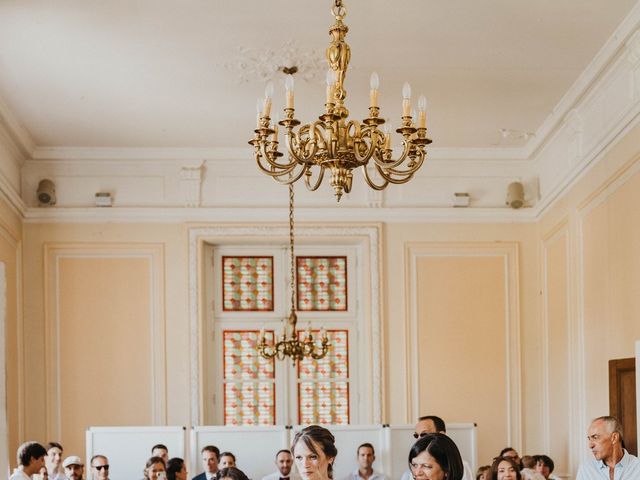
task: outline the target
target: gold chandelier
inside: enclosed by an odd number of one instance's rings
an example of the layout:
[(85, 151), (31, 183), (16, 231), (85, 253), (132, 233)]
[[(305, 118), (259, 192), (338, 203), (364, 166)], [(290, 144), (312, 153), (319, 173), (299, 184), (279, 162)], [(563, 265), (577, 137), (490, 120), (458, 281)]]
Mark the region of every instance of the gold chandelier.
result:
[(330, 347), (328, 336), (324, 327), (320, 331), (320, 345), (315, 341), (310, 327), (304, 332), (299, 332), (296, 328), (297, 323), (296, 304), (295, 271), (294, 238), (294, 197), (293, 184), (289, 184), (289, 234), (290, 268), (290, 313), (280, 338), (276, 338), (273, 344), (268, 344), (266, 338), (264, 329), (262, 329), (259, 336), (258, 351), (261, 356), (268, 359), (276, 357), (279, 361), (289, 357), (296, 362), (308, 357), (315, 359), (321, 359), (327, 354)]
[[(425, 146), (432, 142), (426, 135), (426, 99), (422, 95), (419, 100), (417, 126), (414, 120), (415, 114), (411, 109), (411, 88), (407, 82), (403, 87), (402, 116), (401, 127), (396, 130), (402, 137), (402, 151), (398, 159), (393, 159), (389, 124), (379, 117), (378, 95), (379, 79), (375, 72), (371, 75), (369, 117), (360, 122), (348, 119), (349, 113), (345, 105), (346, 93), (344, 82), (351, 54), (349, 45), (344, 41), (349, 28), (342, 22), (347, 12), (341, 0), (335, 0), (331, 11), (336, 20), (329, 30), (331, 42), (326, 52), (328, 64), (325, 111), (316, 121), (301, 126), (294, 130), (301, 122), (295, 118), (293, 77), (288, 74), (285, 82), (286, 94), (286, 103), (283, 120), (272, 123), (270, 117), (274, 84), (268, 83), (258, 117), (254, 137), (249, 143), (255, 147), (254, 155), (260, 169), (280, 183), (291, 184), (303, 177), (308, 190), (315, 191), (320, 186), (327, 169), (331, 174), (330, 182), (339, 201), (343, 194), (351, 192), (354, 169), (361, 167), (366, 183), (375, 190), (383, 190), (389, 183), (403, 184), (409, 181), (421, 166), (426, 156)], [(287, 156), (282, 160), (283, 154), (278, 149), (278, 125), (284, 127)]]

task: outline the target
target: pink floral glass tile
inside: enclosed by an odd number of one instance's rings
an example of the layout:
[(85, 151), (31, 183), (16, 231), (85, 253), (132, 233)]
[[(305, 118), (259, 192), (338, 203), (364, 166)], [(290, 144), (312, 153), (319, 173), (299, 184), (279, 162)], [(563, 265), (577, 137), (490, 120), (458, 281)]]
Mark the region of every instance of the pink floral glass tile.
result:
[(222, 260), (223, 266), (222, 272), (223, 280), (223, 311), (273, 311), (274, 307), (273, 296), (273, 257), (239, 257), (223, 256)]
[(347, 257), (304, 257), (297, 257), (297, 295), (298, 311), (347, 311)]

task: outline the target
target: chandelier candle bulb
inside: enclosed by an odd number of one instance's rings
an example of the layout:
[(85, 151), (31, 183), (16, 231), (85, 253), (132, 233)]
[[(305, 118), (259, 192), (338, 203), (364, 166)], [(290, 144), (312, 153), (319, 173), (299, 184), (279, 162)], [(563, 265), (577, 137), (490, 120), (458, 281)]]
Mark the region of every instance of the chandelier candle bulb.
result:
[(257, 123), (257, 125), (258, 130), (261, 126), (261, 113), (263, 105), (263, 103), (262, 99), (258, 98), (256, 102)]
[(378, 107), (378, 98), (379, 78), (377, 72), (372, 72), (370, 79), (370, 107)]
[(409, 83), (405, 82), (403, 86), (402, 92), (403, 98), (403, 116), (406, 117), (410, 116), (411, 106), (410, 99), (411, 101), (411, 88)]
[(426, 128), (426, 113), (427, 101), (425, 96), (423, 95), (422, 94), (419, 98), (418, 105), (418, 128)]
[(294, 109), (294, 79), (292, 75), (288, 74), (285, 81), (286, 97), (286, 108)]
[(326, 79), (326, 86), (327, 84), (326, 93), (326, 103), (330, 103), (333, 104), (335, 100), (334, 98), (334, 94), (335, 76), (332, 70), (327, 70)]
[(265, 117), (269, 117), (272, 104), (272, 98), (274, 89), (273, 82), (269, 81), (265, 88), (265, 95), (262, 116)]

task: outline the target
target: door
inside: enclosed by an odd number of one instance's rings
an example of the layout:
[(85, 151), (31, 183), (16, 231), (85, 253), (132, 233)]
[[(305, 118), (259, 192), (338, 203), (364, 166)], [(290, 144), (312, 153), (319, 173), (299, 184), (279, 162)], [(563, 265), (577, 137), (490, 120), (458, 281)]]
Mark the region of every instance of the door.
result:
[(636, 387), (635, 358), (609, 360), (609, 387), (610, 415), (617, 417), (622, 423), (623, 427), (625, 448), (633, 455), (637, 455), (637, 422), (636, 399)]

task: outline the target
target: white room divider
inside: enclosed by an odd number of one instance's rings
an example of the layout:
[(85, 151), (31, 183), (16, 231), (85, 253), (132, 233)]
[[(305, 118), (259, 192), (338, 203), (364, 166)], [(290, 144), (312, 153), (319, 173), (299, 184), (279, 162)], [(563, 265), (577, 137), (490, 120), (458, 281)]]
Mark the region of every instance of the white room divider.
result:
[[(98, 453), (108, 456), (111, 467), (110, 480), (134, 480), (142, 478), (144, 465), (150, 454), (153, 444), (162, 443), (168, 447), (170, 456), (184, 458), (187, 463), (190, 478), (203, 471), (200, 452), (205, 445), (214, 445), (222, 451), (230, 451), (236, 456), (237, 466), (253, 480), (259, 480), (276, 470), (274, 462), (277, 451), (281, 449), (289, 449), (294, 436), (303, 426), (236, 427), (226, 426), (202, 426), (192, 427), (188, 435), (185, 427), (91, 427), (86, 431), (87, 465), (91, 456)], [(384, 473), (389, 480), (399, 480), (408, 465), (407, 460), (409, 451), (415, 440), (413, 436), (414, 425), (345, 425), (328, 427), (335, 436), (338, 450), (334, 471), (334, 480), (342, 480), (357, 467), (356, 450), (360, 444), (367, 442), (374, 446), (376, 453), (375, 470)], [(469, 462), (475, 471), (477, 464), (477, 429), (474, 423), (448, 424), (447, 433), (457, 444), (463, 458)], [(89, 467), (87, 469), (87, 478), (91, 479)]]
[(90, 427), (86, 432), (86, 452), (87, 457), (85, 470), (87, 479), (91, 479), (90, 458), (96, 454), (105, 455), (109, 460), (110, 469), (109, 476), (110, 480), (135, 480), (143, 478), (143, 471), (147, 460), (151, 455), (151, 450), (154, 445), (160, 443), (167, 446), (170, 457), (179, 457), (184, 458), (187, 451), (186, 427), (159, 426), (161, 427)]

